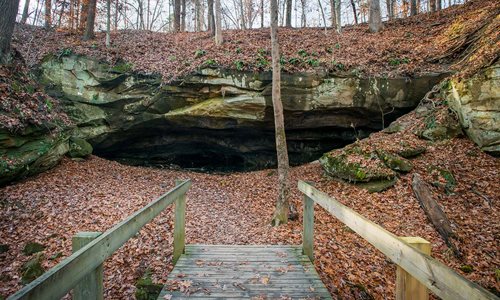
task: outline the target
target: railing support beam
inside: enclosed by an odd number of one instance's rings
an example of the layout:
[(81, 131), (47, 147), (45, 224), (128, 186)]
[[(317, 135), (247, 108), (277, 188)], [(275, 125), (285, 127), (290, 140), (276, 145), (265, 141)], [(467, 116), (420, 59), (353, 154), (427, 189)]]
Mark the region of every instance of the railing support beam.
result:
[[(426, 286), (421, 283), (402, 268), (397, 265), (396, 278), (396, 300), (429, 300), (429, 292)], [(423, 238), (417, 237), (401, 237), (400, 239), (417, 249), (421, 252), (427, 255), (431, 256), (431, 243)]]
[[(100, 264), (95, 270), (90, 272), (83, 278), (80, 281), (73, 290), (73, 300), (85, 300), (90, 299), (103, 300), (103, 264)], [(100, 232), (78, 232), (72, 239), (72, 252), (74, 253), (98, 237), (103, 233)]]
[[(186, 201), (186, 197), (185, 193), (179, 197), (175, 201), (175, 208), (174, 231), (173, 254), (173, 264), (175, 265), (180, 257), (185, 251), (185, 219)], [(178, 179), (175, 182), (177, 186), (183, 183), (183, 181)]]
[(311, 198), (304, 194), (303, 205), (303, 238), (302, 251), (304, 255), (308, 256), (312, 263), (314, 260), (314, 202)]

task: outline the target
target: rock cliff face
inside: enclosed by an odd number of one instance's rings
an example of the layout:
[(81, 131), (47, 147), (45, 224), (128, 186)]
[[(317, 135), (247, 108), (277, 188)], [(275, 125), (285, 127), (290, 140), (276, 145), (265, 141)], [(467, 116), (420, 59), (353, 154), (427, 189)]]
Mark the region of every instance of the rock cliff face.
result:
[(482, 150), (497, 156), (500, 156), (500, 64), (497, 64), (482, 71), (469, 79), (460, 81), (456, 80), (452, 80), (446, 97), (450, 106), (458, 115), (460, 122), (466, 133)]
[[(187, 167), (227, 170), (244, 170), (268, 167), (275, 164), (275, 148), (271, 93), (271, 73), (244, 72), (207, 68), (171, 84), (162, 84), (161, 78), (153, 75), (143, 75), (129, 72), (126, 64), (113, 67), (85, 57), (72, 55), (67, 57), (47, 59), (41, 66), (41, 77), (49, 93), (63, 100), (65, 108), (77, 125), (74, 136), (88, 140), (93, 145), (95, 154), (135, 164), (167, 165), (172, 164)], [(318, 73), (314, 74), (282, 74), (282, 100), (284, 105), (289, 153), (292, 165), (316, 159), (326, 151), (343, 146), (380, 129), (394, 119), (415, 107), (427, 91), (445, 76), (440, 73), (418, 78), (378, 78), (362, 79), (355, 77), (332, 77), (327, 74)]]

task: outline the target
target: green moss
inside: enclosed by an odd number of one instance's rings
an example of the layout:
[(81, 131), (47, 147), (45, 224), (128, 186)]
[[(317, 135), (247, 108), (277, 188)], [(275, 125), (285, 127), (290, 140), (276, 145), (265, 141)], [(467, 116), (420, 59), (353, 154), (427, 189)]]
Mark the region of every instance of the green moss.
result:
[(381, 150), (376, 151), (380, 159), (384, 162), (386, 166), (395, 171), (406, 173), (410, 171), (413, 167), (412, 163), (405, 159), (397, 155), (392, 154)]
[(472, 265), (462, 265), (460, 268), (460, 270), (464, 271), (463, 272), (468, 274), (473, 272), (474, 270)]
[[(441, 187), (445, 189), (446, 194), (451, 194), (454, 190), (457, 184), (456, 180), (453, 175), (451, 171), (437, 167), (438, 166), (430, 166), (429, 168), (429, 172), (434, 173), (434, 177), (435, 181), (432, 184), (437, 187)], [(443, 178), (446, 184), (442, 184), (440, 179), (439, 177)]]
[(2, 254), (8, 252), (9, 248), (10, 248), (9, 245), (5, 244), (0, 244), (0, 254)]
[(133, 65), (130, 63), (124, 62), (123, 62), (115, 64), (112, 68), (112, 71), (118, 73), (130, 73), (133, 69)]
[(23, 249), (22, 252), (27, 256), (43, 251), (45, 248), (45, 246), (39, 243), (35, 242), (28, 242)]
[(500, 281), (500, 269), (495, 269), (495, 278), (497, 282)]
[(43, 274), (45, 270), (44, 269), (42, 265), (43, 255), (44, 254), (40, 253), (35, 256), (35, 257), (24, 264), (21, 269), (22, 276), (21, 277), (21, 283), (23, 284), (27, 284), (31, 282)]
[(73, 158), (81, 158), (89, 156), (93, 151), (93, 146), (83, 139), (74, 137), (73, 136), (70, 140), (69, 145), (70, 149), (69, 150), (68, 155)]
[(161, 284), (157, 284), (153, 283), (150, 270), (148, 269), (140, 279), (136, 283), (136, 288), (135, 296), (137, 300), (156, 300), (158, 297), (163, 287)]

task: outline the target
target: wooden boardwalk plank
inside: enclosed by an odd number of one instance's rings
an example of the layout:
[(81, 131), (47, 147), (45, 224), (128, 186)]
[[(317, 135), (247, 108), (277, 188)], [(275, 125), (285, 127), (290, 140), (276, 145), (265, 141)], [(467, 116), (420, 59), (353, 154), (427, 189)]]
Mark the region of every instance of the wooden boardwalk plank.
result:
[(268, 299), (331, 299), (330, 295), (313, 266), (308, 257), (302, 254), (301, 246), (279, 245), (186, 245), (185, 253), (181, 256), (172, 272), (168, 275), (168, 281), (158, 299), (184, 299), (188, 298), (203, 299), (240, 299), (245, 298)]

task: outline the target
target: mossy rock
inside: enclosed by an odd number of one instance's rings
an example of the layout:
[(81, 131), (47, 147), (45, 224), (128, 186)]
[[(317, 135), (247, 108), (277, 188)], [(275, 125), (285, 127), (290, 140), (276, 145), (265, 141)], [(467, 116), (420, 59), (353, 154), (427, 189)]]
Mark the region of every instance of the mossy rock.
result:
[(10, 248), (10, 246), (6, 244), (0, 244), (0, 254), (2, 254), (8, 252), (8, 251)]
[(471, 273), (475, 270), (474, 269), (472, 265), (463, 265), (459, 267), (460, 270), (467, 274)]
[(405, 129), (405, 125), (404, 127), (401, 123), (394, 121), (396, 122), (393, 122), (386, 128), (382, 130), (382, 132), (388, 134), (392, 134), (400, 132)]
[(45, 248), (45, 246), (39, 243), (35, 242), (31, 242), (27, 243), (22, 251), (26, 256), (27, 256), (43, 251)]
[(438, 141), (450, 139), (462, 135), (462, 129), (458, 121), (448, 112), (441, 112), (439, 117), (436, 112), (431, 112), (424, 120), (423, 128), (417, 132), (417, 136), (421, 138), (426, 139), (432, 141)]
[(396, 176), (395, 178), (389, 180), (371, 181), (373, 182), (362, 183), (356, 184), (360, 187), (367, 190), (370, 193), (376, 193), (384, 191), (395, 185), (397, 181), (397, 180)]
[(400, 156), (407, 159), (416, 157), (426, 152), (426, 148), (422, 146), (416, 146), (414, 147), (405, 145), (404, 147), (403, 145), (403, 149), (400, 150), (396, 153)]
[(43, 274), (45, 271), (42, 265), (43, 258), (43, 254), (39, 253), (33, 258), (24, 264), (21, 269), (22, 274), (21, 279), (21, 283), (25, 285), (31, 282)]
[(136, 284), (136, 288), (135, 296), (137, 300), (156, 300), (158, 297), (163, 287), (163, 285), (153, 283), (151, 276), (150, 271), (146, 271), (142, 278), (139, 279)]
[[(435, 186), (444, 188), (447, 194), (451, 194), (454, 190), (457, 184), (457, 182), (454, 176), (451, 171), (437, 167), (438, 166), (430, 166), (429, 168), (429, 172), (434, 174), (434, 181), (431, 183)], [(444, 185), (441, 181), (439, 177), (443, 178), (445, 182)]]
[(390, 180), (395, 177), (396, 173), (390, 169), (380, 160), (375, 152), (367, 152), (362, 150), (358, 147), (354, 146), (355, 147), (347, 147), (340, 151), (341, 152), (334, 151), (324, 154), (319, 160), (322, 166), (328, 175), (352, 182), (367, 182), (379, 180)]
[(406, 173), (410, 171), (413, 167), (413, 164), (409, 161), (408, 160), (397, 155), (392, 154), (382, 150), (378, 150), (376, 151), (380, 159), (384, 162), (386, 166), (395, 171)]
[(69, 146), (70, 148), (68, 154), (70, 157), (75, 158), (83, 158), (88, 156), (92, 154), (93, 150), (93, 149), (92, 145), (85, 140), (81, 138), (73, 137), (71, 137), (69, 142)]

